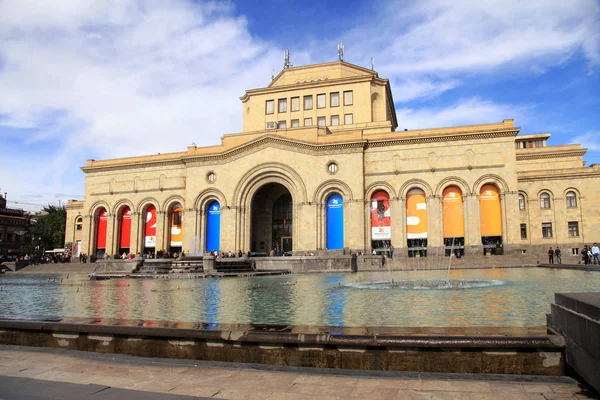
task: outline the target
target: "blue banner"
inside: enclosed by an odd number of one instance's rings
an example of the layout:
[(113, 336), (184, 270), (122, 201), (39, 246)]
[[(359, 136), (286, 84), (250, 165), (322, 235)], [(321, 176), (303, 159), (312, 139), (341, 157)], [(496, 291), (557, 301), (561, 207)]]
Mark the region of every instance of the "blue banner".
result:
[(327, 208), (326, 221), (327, 225), (326, 246), (328, 250), (336, 250), (343, 249), (344, 245), (344, 214), (343, 199), (340, 194), (335, 193), (335, 194), (330, 195), (327, 201)]
[(218, 201), (213, 201), (208, 205), (207, 209), (206, 244), (206, 251), (211, 252), (215, 250), (218, 252), (220, 251), (220, 205)]

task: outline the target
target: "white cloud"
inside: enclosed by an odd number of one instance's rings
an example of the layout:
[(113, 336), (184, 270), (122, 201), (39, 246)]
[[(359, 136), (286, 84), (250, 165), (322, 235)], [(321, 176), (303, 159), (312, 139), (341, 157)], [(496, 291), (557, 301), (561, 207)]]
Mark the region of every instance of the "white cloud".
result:
[(367, 24), (359, 25), (350, 32), (343, 33), (341, 37), (348, 46), (348, 53), (365, 65), (371, 56), (375, 57), (377, 69), (381, 76), (402, 82), (412, 81), (409, 87), (415, 89), (405, 100), (401, 95), (397, 100), (401, 101), (438, 94), (453, 88), (448, 82), (464, 81), (466, 76), (490, 73), (495, 75), (510, 74), (540, 74), (552, 66), (563, 64), (577, 54), (583, 54), (593, 69), (600, 64), (600, 6), (597, 2), (586, 0), (576, 0), (567, 2), (560, 0), (533, 0), (525, 2), (518, 0), (498, 0), (457, 2), (441, 0), (426, 0), (415, 2), (406, 2), (390, 0)]
[(575, 137), (571, 140), (570, 144), (581, 144), (582, 147), (592, 151), (600, 151), (600, 132), (589, 132)]
[(422, 129), (487, 123), (500, 122), (505, 119), (516, 119), (518, 123), (526, 118), (526, 112), (531, 108), (526, 106), (519, 107), (503, 104), (499, 104), (477, 98), (472, 98), (468, 99), (462, 99), (451, 105), (440, 107), (426, 107), (417, 109), (407, 108), (397, 108), (396, 113), (398, 124), (398, 130), (411, 129)]
[[(267, 86), (271, 70), (280, 68), (282, 49), (251, 34), (244, 17), (235, 15), (230, 1), (201, 2), (189, 0), (94, 0), (41, 2), (32, 0), (0, 0), (0, 131), (23, 145), (24, 158), (36, 155), (32, 168), (19, 176), (20, 168), (2, 166), (3, 189), (11, 191), (13, 197), (37, 192), (52, 193), (83, 192), (83, 178), (78, 168), (84, 158), (105, 158), (180, 151), (193, 142), (202, 145), (218, 144), (222, 135), (241, 131), (241, 106), (238, 99), (246, 89)], [(488, 72), (538, 74), (583, 53), (592, 69), (600, 63), (599, 4), (586, 0), (561, 1), (557, 0), (462, 2), (425, 0), (417, 2), (386, 1), (377, 13), (339, 37), (346, 45), (347, 60), (365, 66), (374, 55), (378, 72), (392, 82), (395, 100), (405, 105), (397, 110), (399, 128), (420, 128), (500, 121), (523, 116), (520, 107), (494, 103), (481, 98), (463, 99), (444, 107), (414, 108), (409, 100), (436, 97)], [(291, 59), (297, 65), (325, 60), (324, 43), (305, 43), (299, 35)], [(327, 54), (335, 54), (335, 41), (324, 39), (328, 43)], [(37, 158), (41, 148), (48, 158)]]

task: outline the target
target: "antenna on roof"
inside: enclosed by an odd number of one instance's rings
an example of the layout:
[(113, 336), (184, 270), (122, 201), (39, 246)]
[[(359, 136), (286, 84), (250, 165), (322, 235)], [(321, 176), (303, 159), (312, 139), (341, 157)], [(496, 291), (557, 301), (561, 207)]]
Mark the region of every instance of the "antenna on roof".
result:
[(285, 69), (289, 68), (293, 66), (290, 61), (290, 51), (286, 49), (285, 51), (284, 49), (284, 56), (283, 69)]
[(371, 57), (371, 68), (373, 72), (374, 70), (374, 57)]
[(338, 59), (339, 61), (343, 61), (344, 57), (344, 46), (341, 42), (339, 45), (338, 43)]
[(271, 80), (273, 81), (275, 77), (274, 71), (272, 69), (271, 74)]

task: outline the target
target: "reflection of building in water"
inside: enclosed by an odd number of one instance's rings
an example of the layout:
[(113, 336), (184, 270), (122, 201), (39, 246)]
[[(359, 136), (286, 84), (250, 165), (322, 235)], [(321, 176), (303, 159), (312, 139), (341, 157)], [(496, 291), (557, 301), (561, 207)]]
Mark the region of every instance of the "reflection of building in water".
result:
[(600, 166), (583, 167), (584, 150), (578, 145), (547, 146), (548, 134), (520, 135), (512, 120), (479, 125), (407, 130), (397, 121), (390, 83), (371, 70), (340, 61), (285, 69), (267, 87), (249, 90), (241, 97), (243, 121), (241, 133), (225, 134), (220, 145), (207, 147), (190, 146), (183, 152), (107, 160), (89, 160), (83, 168), (86, 188), (84, 201), (72, 201), (68, 206), (67, 242), (81, 242), (82, 251), (89, 254), (185, 250), (189, 253), (237, 250), (266, 254), (273, 250), (303, 254), (307, 251), (338, 251), (343, 248), (384, 251), (393, 246), (397, 255), (414, 257), (453, 252), (458, 256), (474, 254), (520, 254), (523, 250), (545, 254), (549, 245), (562, 247), (564, 255), (580, 245), (584, 237), (599, 236), (600, 217), (594, 208), (600, 201)]

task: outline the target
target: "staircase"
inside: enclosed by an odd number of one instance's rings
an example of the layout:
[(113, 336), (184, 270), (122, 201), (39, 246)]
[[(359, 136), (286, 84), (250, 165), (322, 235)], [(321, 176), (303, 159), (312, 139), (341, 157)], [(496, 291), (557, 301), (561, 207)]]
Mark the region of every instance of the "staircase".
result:
[(238, 274), (243, 273), (254, 272), (256, 268), (254, 260), (242, 258), (236, 259), (221, 259), (216, 261), (214, 265), (215, 269), (218, 273), (229, 274)]
[(184, 257), (184, 258), (176, 260), (172, 262), (172, 268), (171, 273), (204, 273), (203, 258), (201, 257)]

